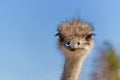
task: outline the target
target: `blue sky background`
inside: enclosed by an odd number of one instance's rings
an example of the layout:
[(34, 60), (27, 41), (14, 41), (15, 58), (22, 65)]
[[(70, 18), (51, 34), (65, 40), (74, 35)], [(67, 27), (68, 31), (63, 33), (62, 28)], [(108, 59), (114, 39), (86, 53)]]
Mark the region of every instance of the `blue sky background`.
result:
[[(60, 78), (64, 62), (64, 59), (57, 47), (57, 38), (53, 36), (57, 31), (57, 27), (60, 22), (65, 20), (66, 18), (69, 19), (76, 15), (80, 15), (81, 19), (82, 19), (89, 22), (94, 26), (96, 35), (95, 39), (96, 41), (96, 46), (101, 45), (102, 41), (105, 40), (110, 40), (118, 51), (120, 51), (119, 48), (117, 48), (120, 44), (120, 0), (66, 0), (15, 0), (0, 0), (0, 80), (60, 80)], [(89, 80), (89, 77), (85, 77), (90, 74), (90, 72), (93, 67), (91, 65), (94, 54), (91, 54), (87, 60), (85, 64), (85, 68), (83, 69), (82, 80)], [(96, 51), (94, 49), (93, 53)]]

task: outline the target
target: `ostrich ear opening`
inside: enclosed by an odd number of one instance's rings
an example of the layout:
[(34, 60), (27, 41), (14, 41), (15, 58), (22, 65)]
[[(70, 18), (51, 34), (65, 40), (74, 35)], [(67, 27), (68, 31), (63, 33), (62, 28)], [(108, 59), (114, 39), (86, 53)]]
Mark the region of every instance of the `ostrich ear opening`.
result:
[(59, 33), (57, 33), (53, 36), (59, 36)]

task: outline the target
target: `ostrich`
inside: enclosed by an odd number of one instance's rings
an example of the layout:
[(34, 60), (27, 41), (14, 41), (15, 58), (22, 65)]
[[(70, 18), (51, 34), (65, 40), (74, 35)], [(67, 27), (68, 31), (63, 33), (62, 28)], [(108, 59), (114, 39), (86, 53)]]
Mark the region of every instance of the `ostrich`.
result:
[(83, 22), (79, 20), (74, 20), (66, 22), (65, 22), (59, 25), (58, 28), (58, 33), (55, 35), (59, 37), (58, 42), (60, 50), (61, 49), (65, 56), (65, 63), (63, 72), (61, 78), (61, 80), (78, 80), (79, 78), (80, 73), (83, 65), (83, 63), (86, 57), (92, 49), (94, 46), (94, 40), (93, 38), (94, 34), (92, 26), (90, 24)]

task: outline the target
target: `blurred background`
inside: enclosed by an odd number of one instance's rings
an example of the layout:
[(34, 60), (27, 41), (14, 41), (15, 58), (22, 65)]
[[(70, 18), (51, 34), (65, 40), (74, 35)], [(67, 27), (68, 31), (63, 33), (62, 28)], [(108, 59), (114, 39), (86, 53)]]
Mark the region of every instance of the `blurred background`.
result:
[(92, 24), (95, 29), (96, 36), (95, 37), (95, 47), (94, 49), (85, 62), (82, 73), (80, 77), (81, 80), (120, 80), (120, 51), (119, 47), (120, 43), (120, 0), (65, 0), (12, 0), (0, 0), (0, 80), (60, 80), (61, 75), (63, 68), (64, 62), (64, 58), (60, 51), (59, 50), (57, 44), (57, 37), (53, 37), (55, 36), (53, 35), (57, 33), (57, 28), (60, 23), (66, 19), (72, 19), (73, 16), (80, 16), (80, 18), (84, 21), (86, 21)]

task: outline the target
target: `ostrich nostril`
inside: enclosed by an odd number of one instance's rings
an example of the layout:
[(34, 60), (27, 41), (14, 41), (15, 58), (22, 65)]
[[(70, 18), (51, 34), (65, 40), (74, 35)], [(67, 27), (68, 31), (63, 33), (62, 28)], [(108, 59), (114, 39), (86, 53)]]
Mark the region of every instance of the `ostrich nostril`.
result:
[(78, 45), (80, 45), (80, 42), (77, 42)]

